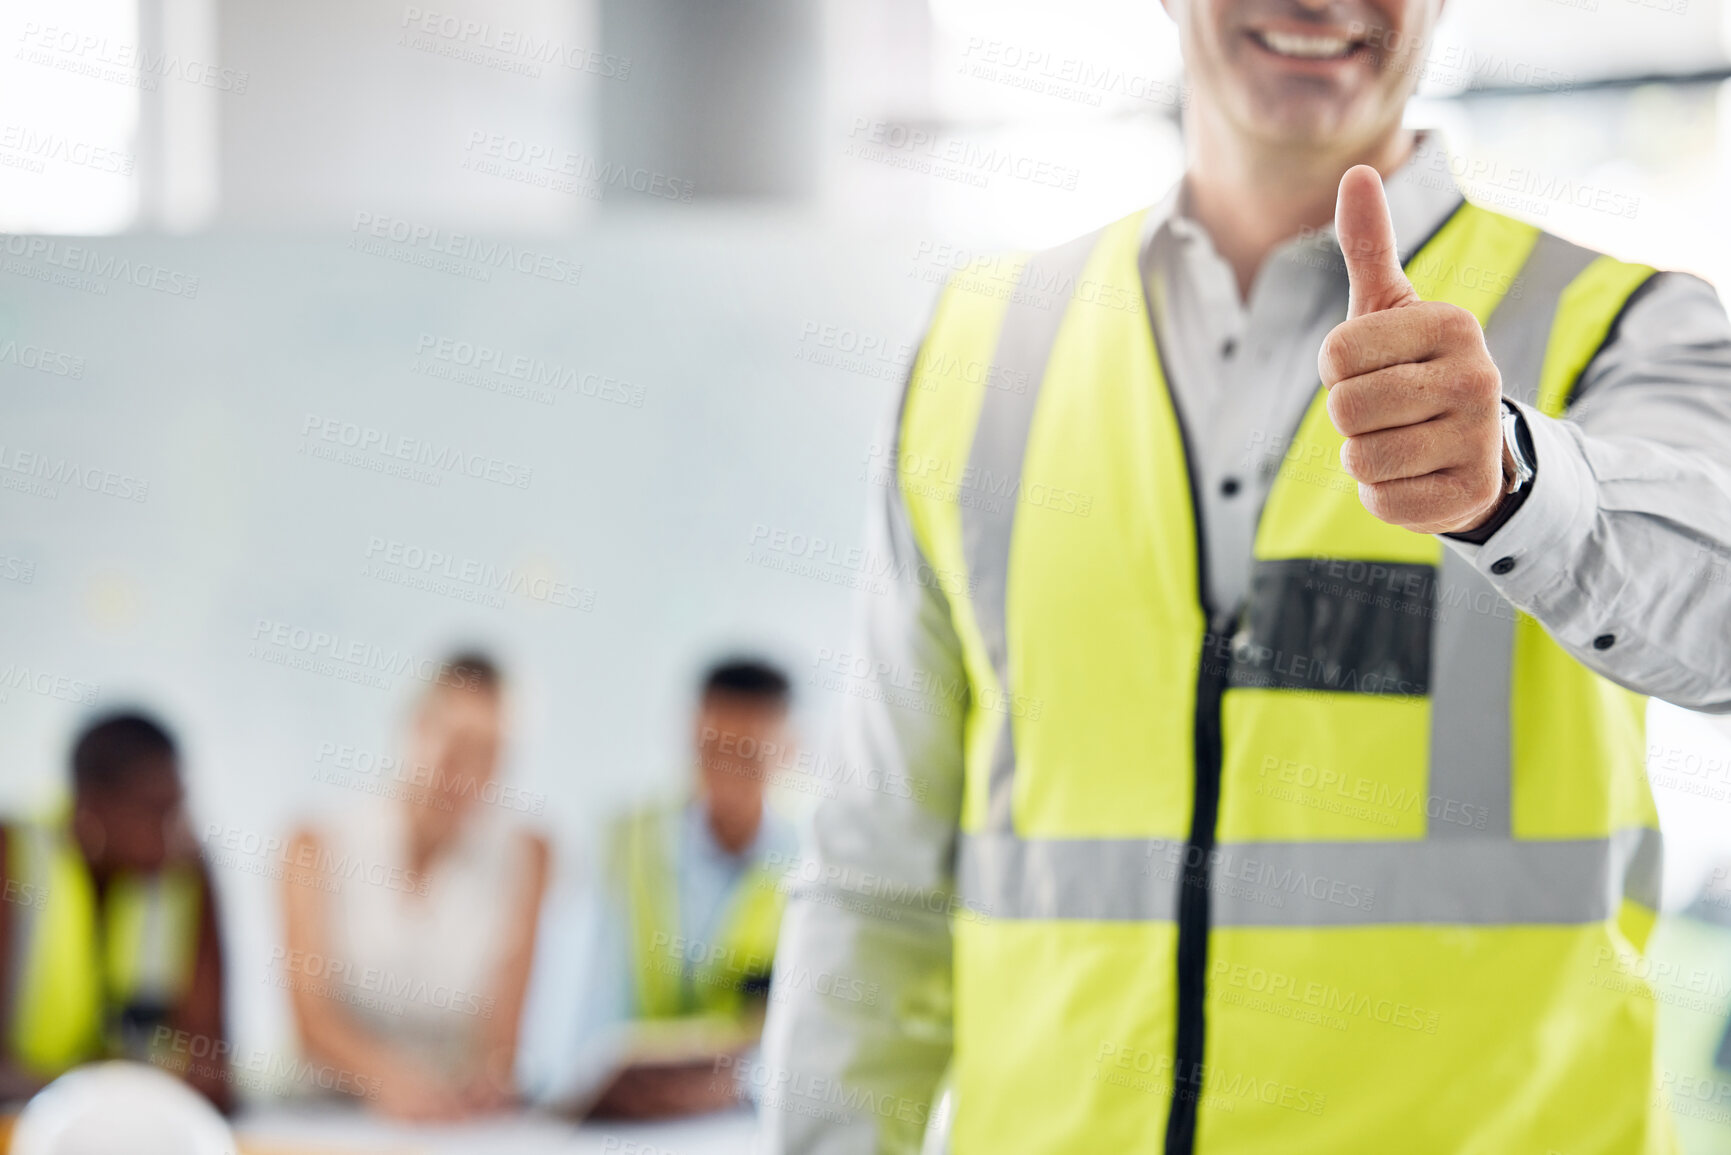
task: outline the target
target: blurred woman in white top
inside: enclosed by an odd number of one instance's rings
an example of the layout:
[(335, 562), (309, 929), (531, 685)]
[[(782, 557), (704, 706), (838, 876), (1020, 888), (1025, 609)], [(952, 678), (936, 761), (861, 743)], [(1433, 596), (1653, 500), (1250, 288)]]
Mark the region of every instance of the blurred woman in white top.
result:
[(504, 732), (504, 688), (495, 664), (479, 654), (461, 654), (448, 660), (413, 712), (404, 763), (392, 777), (404, 787), (396, 798), (364, 797), (345, 812), (300, 830), (290, 847), (284, 889), (288, 939), (272, 977), (288, 990), (307, 1057), (345, 1072), (338, 1085), (394, 1117), (416, 1120), (447, 1120), (506, 1109), (517, 1101), (513, 1077), (518, 1031), (550, 855), (545, 840), (514, 820), (520, 809), (500, 803), (512, 796), (495, 782)]

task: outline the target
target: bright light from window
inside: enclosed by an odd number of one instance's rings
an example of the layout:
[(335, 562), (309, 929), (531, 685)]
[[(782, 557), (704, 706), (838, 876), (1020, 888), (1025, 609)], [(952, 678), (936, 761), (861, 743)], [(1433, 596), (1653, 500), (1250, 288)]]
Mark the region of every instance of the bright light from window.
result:
[(141, 90), (162, 80), (141, 67), (137, 0), (27, 0), (7, 7), (0, 29), (8, 47), (0, 68), (0, 205), (0, 229), (6, 232), (107, 233), (123, 230), (135, 219), (138, 200), (136, 146)]
[(1157, 4), (1124, 0), (1081, 0), (1060, 6), (1040, 0), (933, 0), (932, 101), (943, 139), (927, 150), (936, 179), (929, 181), (931, 217), (942, 233), (965, 244), (1043, 248), (1098, 226), (1157, 199), (1178, 176), (1180, 156), (1175, 115), (1182, 101), (1176, 28)]

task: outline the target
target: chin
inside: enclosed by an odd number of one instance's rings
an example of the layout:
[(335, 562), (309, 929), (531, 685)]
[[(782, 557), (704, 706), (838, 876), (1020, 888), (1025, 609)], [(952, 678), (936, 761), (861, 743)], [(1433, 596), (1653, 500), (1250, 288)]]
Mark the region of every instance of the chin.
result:
[(1241, 126), (1256, 137), (1272, 144), (1312, 146), (1323, 148), (1341, 145), (1345, 140), (1364, 135), (1357, 124), (1352, 102), (1337, 95), (1290, 90), (1263, 93), (1248, 101), (1242, 111)]

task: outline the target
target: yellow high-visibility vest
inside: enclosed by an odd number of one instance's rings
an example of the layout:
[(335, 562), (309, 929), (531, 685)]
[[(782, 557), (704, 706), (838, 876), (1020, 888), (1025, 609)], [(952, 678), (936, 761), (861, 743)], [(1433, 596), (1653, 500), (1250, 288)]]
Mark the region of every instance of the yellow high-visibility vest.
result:
[(667, 1019), (691, 1016), (733, 1017), (747, 1005), (748, 996), (767, 989), (784, 902), (777, 872), (762, 863), (751, 868), (730, 893), (713, 942), (691, 942), (682, 938), (675, 848), (684, 807), (646, 809), (623, 822), (615, 840), (615, 872), (627, 900), (636, 1014), (638, 1019)]
[(203, 889), (195, 870), (177, 865), (153, 876), (122, 874), (110, 879), (99, 912), (94, 882), (72, 837), (59, 825), (18, 823), (7, 826), (7, 878), (13, 882), (16, 901), (10, 908), (12, 943), (9, 1049), (14, 1061), (43, 1078), (51, 1078), (79, 1064), (119, 1053), (119, 1022), (127, 1007), (170, 1008), (182, 999), (193, 977)]
[[(1248, 451), (1278, 467), (1257, 531), (1249, 603), (1236, 617), (1206, 607), (1187, 442), (1164, 377), (1137, 265), (1143, 213), (1019, 265), (1014, 285), (966, 273), (947, 286), (910, 378), (898, 431), (896, 474), (917, 542), (935, 571), (969, 574), (949, 602), (970, 686), (953, 945), (955, 1152), (1157, 1151), (1270, 1155), (1411, 1152), (1482, 1155), (1670, 1152), (1674, 1143), (1655, 1077), (1654, 1004), (1639, 959), (1657, 907), (1660, 841), (1643, 761), (1644, 700), (1583, 667), (1438, 539), (1383, 524), (1362, 508), (1320, 390), (1297, 430), (1269, 430)], [(1557, 416), (1631, 296), (1655, 271), (1598, 255), (1499, 214), (1463, 203), (1406, 264), (1419, 295), (1469, 309), (1484, 326), (1508, 395)]]

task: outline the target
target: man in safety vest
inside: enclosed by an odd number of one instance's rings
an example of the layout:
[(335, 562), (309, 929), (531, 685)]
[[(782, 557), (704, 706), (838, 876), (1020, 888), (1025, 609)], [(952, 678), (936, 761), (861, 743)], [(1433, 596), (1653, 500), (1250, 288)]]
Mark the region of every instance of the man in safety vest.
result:
[(158, 723), (140, 714), (117, 714), (92, 723), (74, 744), (70, 816), (61, 822), (14, 822), (1, 827), (0, 990), (7, 992), (3, 1007), (4, 1060), (0, 1073), (7, 1098), (21, 1098), (78, 1064), (109, 1058), (143, 1060), (183, 1076), (221, 1109), (228, 1105), (221, 938), (211, 884), (185, 819), (184, 794), (174, 741)]
[(1645, 694), (1697, 709), (1731, 709), (1731, 585), (1716, 579), (1731, 551), (1731, 325), (1703, 282), (1602, 256), (1461, 199), (1440, 142), (1401, 126), (1441, 0), (1168, 0), (1188, 67), (1187, 174), (1165, 202), (1053, 251), (969, 267), (942, 293), (880, 460), (872, 548), (935, 579), (865, 599), (860, 663), (924, 694), (856, 693), (845, 705), (844, 755), (913, 790), (851, 788), (820, 804), (785, 921), (780, 964), (857, 977), (882, 989), (870, 1005), (797, 990), (771, 1011), (762, 1063), (770, 1149), (784, 1153), (915, 1151), (928, 1136), (959, 1152), (1659, 1154), (1675, 1149), (1654, 1053), (1655, 1004), (1640, 956), (1658, 907), (1660, 842), (1643, 763)]
[(612, 899), (628, 955), (630, 1018), (627, 1064), (612, 1080), (592, 1110), (601, 1116), (660, 1117), (717, 1109), (739, 1101), (732, 1057), (755, 1045), (761, 1025), (784, 898), (779, 883), (797, 848), (793, 831), (765, 805), (765, 791), (774, 769), (788, 761), (791, 687), (782, 671), (754, 659), (719, 662), (703, 679), (694, 732), (700, 791), (691, 799), (634, 813), (618, 825), (611, 846)]

